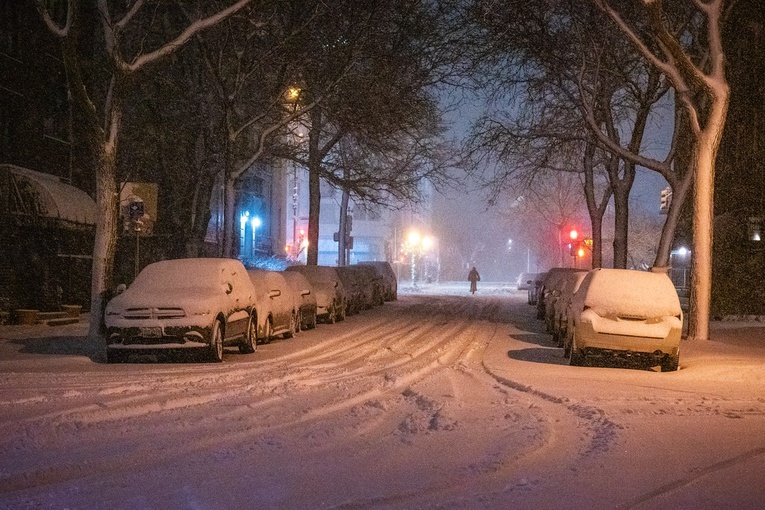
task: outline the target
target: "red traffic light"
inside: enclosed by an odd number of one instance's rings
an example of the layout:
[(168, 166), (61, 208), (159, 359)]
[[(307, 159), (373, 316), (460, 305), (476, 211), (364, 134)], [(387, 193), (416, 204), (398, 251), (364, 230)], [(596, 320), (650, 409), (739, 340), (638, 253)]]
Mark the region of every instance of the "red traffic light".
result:
[(575, 240), (578, 238), (578, 232), (576, 229), (572, 229), (569, 234), (570, 238), (570, 239)]

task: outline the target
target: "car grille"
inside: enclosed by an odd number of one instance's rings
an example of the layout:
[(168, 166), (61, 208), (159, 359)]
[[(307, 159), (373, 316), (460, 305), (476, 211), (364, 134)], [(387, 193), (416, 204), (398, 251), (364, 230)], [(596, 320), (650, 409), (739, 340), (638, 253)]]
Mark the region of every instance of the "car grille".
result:
[(158, 308), (130, 308), (125, 311), (123, 315), (125, 319), (132, 320), (161, 319), (174, 319), (181, 318), (186, 316), (185, 311), (181, 308)]

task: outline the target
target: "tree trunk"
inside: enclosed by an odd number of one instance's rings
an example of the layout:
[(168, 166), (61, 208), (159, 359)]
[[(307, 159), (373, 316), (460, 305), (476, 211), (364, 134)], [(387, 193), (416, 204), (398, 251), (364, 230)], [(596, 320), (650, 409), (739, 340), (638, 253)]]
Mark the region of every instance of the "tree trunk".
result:
[(677, 227), (682, 207), (691, 188), (694, 173), (689, 171), (672, 191), (672, 198), (665, 222), (662, 228), (659, 245), (653, 267), (660, 268), (668, 268), (671, 261), (671, 253)]
[(350, 194), (348, 189), (344, 187), (341, 199), (338, 235), (338, 266), (343, 266), (348, 265), (349, 261), (346, 256), (347, 252), (346, 239), (346, 235), (348, 231), (347, 227), (348, 209)]
[(689, 339), (705, 340), (709, 339), (709, 326), (711, 295), (711, 279), (713, 228), (714, 163), (716, 149), (708, 139), (701, 139), (698, 145), (695, 170), (695, 187), (693, 215), (692, 283), (690, 301), (691, 306), (689, 316)]
[(629, 212), (629, 187), (626, 187), (617, 185), (613, 187), (614, 209), (614, 230), (613, 253), (613, 267), (623, 269), (627, 267), (628, 242)]
[(311, 126), (308, 143), (309, 147), (309, 160), (308, 164), (309, 180), (309, 216), (307, 238), (308, 238), (307, 257), (307, 265), (318, 265), (318, 259), (319, 222), (321, 193), (320, 181), (322, 157), (320, 153), (319, 140), (320, 133), (322, 132), (321, 113), (319, 108), (316, 108), (310, 112), (311, 122)]
[[(104, 308), (107, 302), (112, 296), (112, 283), (114, 260), (116, 250), (118, 207), (118, 193), (116, 181), (116, 134), (110, 143), (105, 140), (91, 140), (97, 154), (96, 191), (97, 216), (92, 265), (91, 298), (91, 319), (89, 329), (89, 338), (94, 339), (100, 338), (103, 331)], [(116, 117), (114, 121), (119, 125), (119, 112), (112, 112)]]
[(591, 265), (593, 269), (602, 267), (602, 213), (598, 215), (598, 211), (590, 213), (592, 236), (591, 259)]

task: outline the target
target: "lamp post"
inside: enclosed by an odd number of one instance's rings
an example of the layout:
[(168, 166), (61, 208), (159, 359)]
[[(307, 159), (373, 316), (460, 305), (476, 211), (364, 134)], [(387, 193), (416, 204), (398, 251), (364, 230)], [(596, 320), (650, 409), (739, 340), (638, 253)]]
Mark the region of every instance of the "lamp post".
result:
[(416, 274), (416, 259), (417, 249), (421, 241), (420, 234), (416, 231), (411, 231), (407, 238), (407, 241), (409, 246), (409, 250), (411, 257), (411, 282), (413, 287), (417, 286), (415, 278)]
[(416, 269), (417, 257), (422, 255), (433, 246), (433, 239), (428, 236), (421, 236), (419, 232), (413, 230), (408, 235), (402, 246), (403, 253), (410, 256), (410, 265), (411, 281), (412, 287), (416, 287), (417, 273)]

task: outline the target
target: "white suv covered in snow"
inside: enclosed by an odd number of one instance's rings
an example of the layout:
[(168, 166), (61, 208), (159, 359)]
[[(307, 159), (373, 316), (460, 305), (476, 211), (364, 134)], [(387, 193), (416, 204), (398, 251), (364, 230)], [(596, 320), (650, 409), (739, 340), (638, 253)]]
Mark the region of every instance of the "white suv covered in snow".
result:
[(588, 272), (572, 298), (563, 353), (570, 358), (570, 365), (583, 365), (588, 358), (604, 358), (622, 356), (637, 358), (647, 358), (661, 365), (663, 371), (677, 370), (678, 366), (683, 317), (677, 292), (667, 274), (623, 269), (595, 269)]
[(107, 361), (112, 362), (119, 361), (132, 352), (183, 349), (195, 349), (205, 351), (211, 361), (222, 362), (224, 344), (238, 345), (242, 353), (254, 352), (256, 344), (254, 316), (255, 290), (243, 264), (237, 260), (216, 258), (162, 260), (146, 266), (126, 290), (112, 299), (106, 306), (105, 317), (107, 344)]

